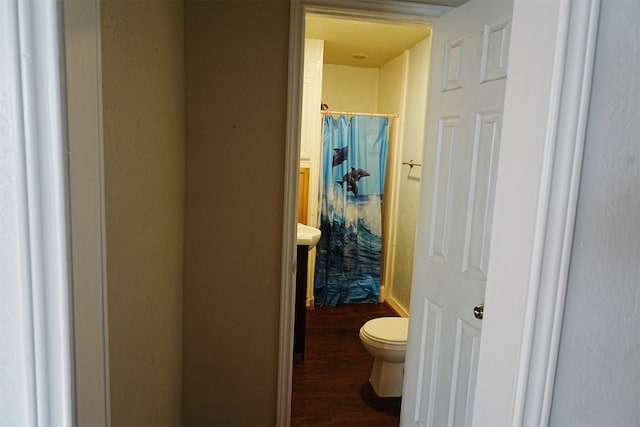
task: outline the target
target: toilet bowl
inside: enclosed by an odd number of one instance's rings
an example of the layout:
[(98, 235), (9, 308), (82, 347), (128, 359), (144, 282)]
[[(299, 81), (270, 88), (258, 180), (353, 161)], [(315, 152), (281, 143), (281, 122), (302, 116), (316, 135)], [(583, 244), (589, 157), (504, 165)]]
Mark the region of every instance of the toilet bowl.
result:
[(381, 397), (398, 397), (402, 395), (402, 389), (404, 366), (409, 319), (401, 317), (380, 317), (368, 321), (361, 327), (359, 335), (362, 344), (375, 359), (369, 381), (376, 394)]

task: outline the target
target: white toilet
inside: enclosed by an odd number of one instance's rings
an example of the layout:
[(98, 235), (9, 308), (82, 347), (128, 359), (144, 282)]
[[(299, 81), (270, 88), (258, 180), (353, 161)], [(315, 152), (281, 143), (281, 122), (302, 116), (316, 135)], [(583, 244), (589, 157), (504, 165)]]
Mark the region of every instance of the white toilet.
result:
[(380, 317), (368, 321), (361, 327), (359, 335), (362, 343), (369, 353), (374, 356), (374, 363), (369, 381), (376, 394), (381, 397), (398, 397), (402, 395), (402, 389), (405, 355), (408, 332), (408, 318), (398, 317)]

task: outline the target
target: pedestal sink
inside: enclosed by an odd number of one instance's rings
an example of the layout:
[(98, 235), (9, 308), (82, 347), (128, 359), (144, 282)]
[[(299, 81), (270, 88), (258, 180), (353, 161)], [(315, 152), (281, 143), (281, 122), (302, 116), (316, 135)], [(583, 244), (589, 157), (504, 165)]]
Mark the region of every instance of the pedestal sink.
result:
[(321, 236), (321, 232), (319, 229), (299, 223), (297, 225), (297, 245), (301, 246), (307, 246), (309, 251), (315, 247)]
[(321, 230), (299, 223), (297, 225), (297, 263), (296, 282), (295, 305), (294, 342), (294, 363), (304, 360), (306, 317), (307, 268), (309, 257), (309, 253), (317, 244), (321, 236)]

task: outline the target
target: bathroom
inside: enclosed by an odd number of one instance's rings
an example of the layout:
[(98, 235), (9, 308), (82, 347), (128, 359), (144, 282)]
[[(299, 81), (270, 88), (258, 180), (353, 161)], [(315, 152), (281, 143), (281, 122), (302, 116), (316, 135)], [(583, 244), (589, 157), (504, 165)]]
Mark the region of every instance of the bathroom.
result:
[[(348, 20), (341, 17), (307, 14), (300, 158), (299, 222), (317, 227), (319, 223), (318, 193), (320, 174), (319, 162), (321, 146), (322, 122), (319, 106), (324, 103), (330, 111), (366, 113), (389, 115), (389, 139), (382, 219), (382, 263), (380, 283), (380, 302), (386, 302), (401, 316), (408, 316), (411, 291), (414, 245), (421, 175), (424, 171), (421, 167), (430, 51), (430, 28), (423, 26)], [(313, 279), (315, 253), (314, 248), (309, 255), (306, 306), (314, 307)]]
[[(371, 308), (362, 318), (359, 313), (364, 307), (340, 307), (342, 312), (350, 310), (354, 313), (338, 320), (338, 313), (327, 323), (345, 322), (344, 328), (352, 328), (351, 321), (355, 318), (361, 319), (357, 328), (372, 318), (397, 314), (404, 327), (393, 329), (404, 330), (405, 343), (410, 299), (416, 226), (420, 184), (423, 171), (422, 163), (427, 87), (431, 42), (430, 29), (425, 26), (347, 20), (343, 18), (307, 14), (300, 155), (300, 176), (298, 222), (320, 228), (319, 209), (320, 167), (323, 121), (320, 106), (330, 111), (381, 115), (388, 117), (389, 132), (382, 212), (382, 248), (379, 302), (384, 302), (391, 310)], [(353, 378), (354, 384), (368, 384), (360, 390), (360, 396), (353, 395), (352, 411), (367, 410), (357, 406), (362, 401), (370, 401), (371, 413), (380, 413), (380, 408), (398, 405), (402, 387), (402, 371), (404, 364), (404, 347), (400, 363), (387, 363), (372, 355), (370, 343), (361, 337), (362, 364), (369, 366)], [(313, 321), (318, 318), (322, 300), (316, 300), (314, 294), (314, 273), (317, 248), (312, 248), (308, 257), (306, 302), (307, 310), (315, 310), (306, 316)], [(308, 413), (318, 414), (323, 411), (312, 407), (301, 408), (305, 388), (296, 381), (302, 368), (298, 365), (294, 370), (294, 420)], [(333, 333), (312, 327), (306, 335)], [(310, 336), (306, 341), (317, 342), (322, 338)], [(397, 375), (379, 375), (396, 369)], [(357, 339), (358, 334), (356, 330), (350, 334)], [(340, 353), (341, 344), (333, 344)], [(310, 387), (313, 393), (318, 392), (317, 387)], [(340, 364), (348, 366), (348, 362), (343, 359)], [(313, 367), (307, 367), (309, 372), (315, 372)]]

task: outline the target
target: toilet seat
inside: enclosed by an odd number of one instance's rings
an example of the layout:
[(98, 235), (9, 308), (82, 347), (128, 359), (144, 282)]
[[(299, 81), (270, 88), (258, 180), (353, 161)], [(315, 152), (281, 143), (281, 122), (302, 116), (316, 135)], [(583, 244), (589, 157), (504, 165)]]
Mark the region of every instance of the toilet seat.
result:
[(372, 341), (383, 344), (402, 345), (406, 344), (408, 333), (408, 325), (409, 319), (401, 317), (380, 317), (368, 321), (362, 326), (360, 331), (361, 335)]

